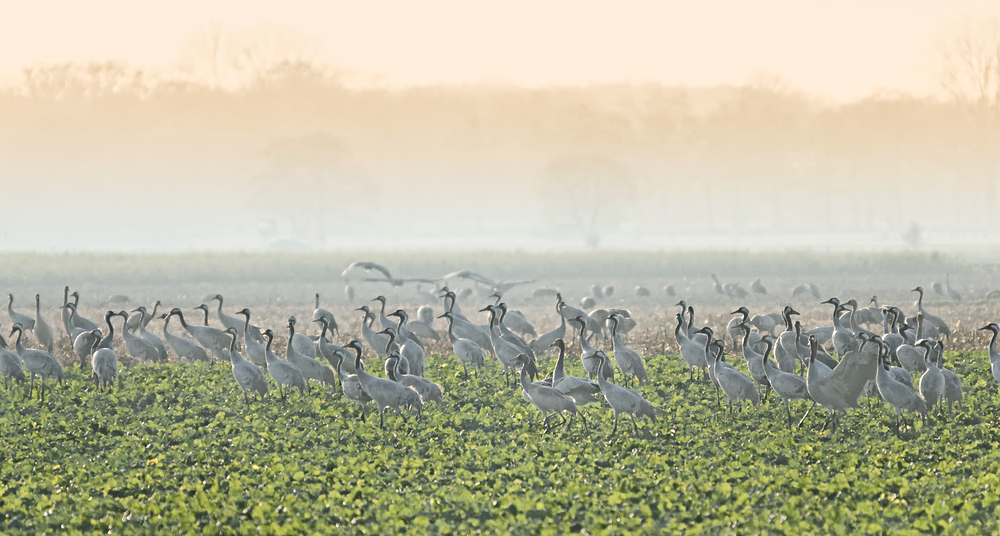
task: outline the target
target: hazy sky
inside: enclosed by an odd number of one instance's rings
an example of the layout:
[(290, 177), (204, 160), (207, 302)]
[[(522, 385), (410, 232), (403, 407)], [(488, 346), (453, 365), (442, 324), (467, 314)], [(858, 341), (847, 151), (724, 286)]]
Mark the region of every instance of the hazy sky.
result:
[(936, 90), (932, 44), (943, 29), (964, 19), (1000, 15), (1000, 3), (995, 0), (951, 0), (803, 2), (798, 0), (674, 2), (662, 1), (618, 1), (614, 2), (513, 0), (495, 3), (464, 0), (384, 1), (296, 1), (270, 2), (183, 0), (159, 3), (107, 0), (80, 2), (38, 0), (29, 2), (0, 0), (0, 74), (8, 76), (27, 63), (116, 58), (142, 64), (164, 65), (175, 61), (185, 37), (213, 20), (231, 29), (262, 23), (283, 24), (322, 41), (323, 59), (355, 71), (371, 74), (388, 85), (488, 82), (528, 85), (658, 81), (673, 84), (707, 85), (742, 82), (759, 70), (781, 75), (794, 87), (844, 100), (859, 97), (881, 89), (898, 89), (923, 94)]

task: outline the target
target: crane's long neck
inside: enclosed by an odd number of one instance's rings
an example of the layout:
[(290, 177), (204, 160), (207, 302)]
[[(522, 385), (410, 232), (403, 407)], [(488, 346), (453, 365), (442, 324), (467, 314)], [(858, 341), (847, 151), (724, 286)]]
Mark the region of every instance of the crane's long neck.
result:
[(683, 344), (690, 339), (686, 333), (685, 323), (683, 315), (678, 315), (677, 321), (677, 325), (675, 328), (675, 337), (679, 344)]
[(991, 340), (989, 346), (989, 350), (991, 354), (995, 354), (997, 351), (996, 347), (996, 343), (997, 339), (1000, 334), (1000, 330), (991, 330), (992, 334)]
[(178, 316), (183, 328), (187, 329), (189, 326), (186, 322), (182, 312), (178, 311), (177, 313), (173, 313), (177, 316)]
[[(793, 326), (791, 318), (791, 314), (790, 314), (787, 309), (781, 313), (785, 323), (785, 332), (789, 332), (793, 330)], [(835, 314), (836, 316), (836, 311)]]
[(552, 385), (555, 386), (556, 381), (564, 377), (565, 377), (564, 366), (565, 348), (562, 344), (559, 347), (559, 354), (556, 365), (553, 372), (553, 381)]
[(917, 329), (915, 337), (917, 341), (923, 338), (923, 316), (921, 315), (917, 317)]
[(771, 353), (773, 349), (773, 342), (768, 338), (765, 342), (766, 347), (765, 352), (763, 356), (763, 362), (766, 366), (766, 364)]
[(165, 320), (163, 327), (163, 332), (165, 337), (166, 337), (170, 334), (168, 334), (168, 329), (171, 315), (166, 315)]
[(249, 333), (250, 315), (248, 313), (246, 316), (244, 331), (244, 335)]
[(17, 332), (17, 337), (15, 340), (15, 347), (18, 354), (23, 353), (24, 349), (21, 343), (21, 338), (23, 333), (23, 329), (19, 329)]
[(856, 333), (861, 332), (861, 328), (857, 321), (856, 314), (857, 309), (856, 306), (852, 306), (852, 308), (850, 312), (849, 321), (852, 331)]
[(922, 303), (923, 293), (922, 289), (918, 291), (919, 295), (918, 300), (918, 310), (922, 312), (923, 310)]
[(590, 344), (586, 340), (585, 334), (586, 332), (586, 323), (584, 322), (581, 326), (579, 335), (580, 339), (581, 348), (585, 348)]
[(209, 324), (209, 311), (207, 307), (206, 307), (202, 309), (204, 313), (204, 326), (208, 326)]
[(292, 344), (295, 333), (294, 323), (289, 323), (289, 336), (286, 349), (286, 356), (290, 355), (293, 348)]
[(841, 308), (835, 307), (832, 319), (833, 324), (836, 330), (843, 329), (840, 319), (839, 313)]
[(608, 388), (609, 384), (606, 379), (603, 372), (606, 362), (607, 357), (600, 353), (598, 372), (597, 376), (597, 380), (600, 386), (602, 391)]
[[(217, 312), (220, 318), (221, 319), (224, 313), (223, 312), (223, 301), (220, 297), (217, 301), (218, 301), (218, 305)], [(206, 319), (207, 317), (208, 312), (206, 309)]]
[(69, 292), (68, 293), (69, 287), (67, 286), (65, 287), (64, 288), (64, 299), (63, 304), (64, 306), (68, 304), (68, 300)]
[[(151, 321), (151, 319), (156, 318), (156, 314), (160, 305), (160, 303), (155, 301), (153, 311), (148, 315), (147, 319), (148, 317)], [(144, 326), (146, 323), (148, 322), (144, 322)]]
[(325, 340), (325, 336), (328, 330), (328, 323), (324, 322), (321, 323), (322, 327), (320, 338), (320, 342)]
[(454, 333), (454, 319), (450, 317), (447, 317), (448, 321), (449, 321), (448, 334), (450, 340), (453, 344), (458, 340)]
[(315, 301), (316, 305), (315, 308), (318, 309), (320, 308), (320, 298), (319, 293), (316, 293), (315, 296)]
[(40, 298), (37, 294), (36, 297), (36, 322), (39, 317), (40, 319)]
[(523, 364), (520, 368), (520, 382), (523, 390), (528, 391), (531, 384), (530, 383), (527, 375), (526, 368)]
[(273, 340), (273, 335), (266, 335), (264, 336), (268, 339), (266, 340), (265, 357), (266, 359), (270, 359), (270, 357), (272, 353), (271, 348)]
[(694, 311), (693, 307), (688, 306), (689, 319), (686, 328), (688, 337), (691, 338), (691, 331), (694, 325)]
[(13, 298), (12, 294), (10, 294), (9, 297), (8, 307), (8, 311), (13, 314), (12, 306)]

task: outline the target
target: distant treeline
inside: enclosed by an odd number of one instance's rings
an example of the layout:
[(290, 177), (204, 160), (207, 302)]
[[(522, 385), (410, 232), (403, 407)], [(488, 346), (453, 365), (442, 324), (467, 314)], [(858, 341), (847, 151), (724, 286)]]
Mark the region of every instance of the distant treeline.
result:
[[(493, 86), (431, 87), (397, 90), (354, 87), (334, 71), (306, 62), (286, 62), (268, 67), (239, 89), (150, 74), (117, 62), (42, 66), (26, 69), (17, 83), (0, 91), (0, 177), (25, 196), (34, 188), (71, 189), (57, 209), (111, 197), (117, 189), (141, 196), (143, 210), (164, 214), (180, 205), (203, 215), (199, 222), (183, 221), (178, 226), (215, 225), (238, 218), (243, 228), (214, 231), (241, 247), (253, 240), (294, 239), (332, 245), (344, 238), (352, 221), (368, 217), (365, 227), (374, 237), (399, 233), (458, 240), (495, 232), (499, 237), (528, 232), (558, 240), (585, 240), (592, 245), (627, 242), (636, 232), (668, 240), (680, 233), (719, 233), (732, 231), (788, 237), (803, 233), (858, 233), (919, 242), (922, 232), (994, 232), (1000, 172), (1000, 125), (993, 110), (897, 94), (881, 94), (837, 105), (769, 83), (732, 87), (694, 88), (634, 85), (532, 89)], [(29, 226), (8, 222), (6, 233), (31, 234)], [(457, 218), (465, 222), (461, 230), (448, 227)], [(406, 219), (407, 225), (389, 219), (389, 213)]]

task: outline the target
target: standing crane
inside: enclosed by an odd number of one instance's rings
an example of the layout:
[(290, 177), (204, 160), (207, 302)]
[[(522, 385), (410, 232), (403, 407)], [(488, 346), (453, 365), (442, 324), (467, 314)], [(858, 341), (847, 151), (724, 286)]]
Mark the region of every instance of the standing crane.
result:
[(35, 320), (29, 316), (16, 312), (12, 309), (12, 305), (14, 298), (12, 294), (9, 294), (8, 313), (11, 320), (14, 324), (19, 324), (26, 330), (33, 330), (35, 326)]
[(530, 382), (528, 378), (527, 367), (530, 361), (529, 357), (522, 353), (517, 356), (515, 360), (520, 367), (520, 381), (522, 389), (522, 393), (528, 400), (533, 405), (541, 412), (544, 418), (543, 422), (546, 433), (550, 429), (548, 421), (550, 417), (558, 414), (562, 420), (559, 424), (566, 420), (562, 415), (563, 412), (570, 412), (570, 418), (566, 425), (567, 431), (571, 425), (573, 416), (580, 413), (573, 398), (555, 388)]
[(989, 330), (992, 334), (990, 343), (988, 347), (988, 352), (990, 363), (990, 367), (991, 373), (995, 381), (1000, 385), (1000, 352), (998, 352), (996, 345), (997, 339), (1000, 334), (1000, 326), (992, 322), (978, 330), (983, 331)]
[[(633, 435), (637, 434), (637, 426), (635, 420), (636, 415), (649, 418), (655, 425), (656, 419), (656, 410), (649, 402), (636, 392), (630, 389), (612, 384), (605, 379), (602, 375), (598, 375), (598, 382), (605, 399), (614, 411), (614, 426), (609, 438), (617, 432), (617, 422), (620, 414), (625, 413), (629, 415), (633, 424)], [(598, 352), (598, 359), (603, 363), (609, 359), (604, 352)]]
[(100, 348), (100, 340), (95, 340), (92, 344), (91, 362), (95, 384), (99, 391), (106, 390), (113, 386), (118, 374), (118, 358), (114, 348)]
[[(810, 336), (810, 364), (806, 377), (808, 393), (815, 403), (829, 409), (830, 415), (827, 422), (832, 422), (834, 432), (838, 421), (837, 412), (852, 408), (859, 408), (857, 401), (862, 392), (867, 381), (875, 377), (877, 356), (859, 351), (847, 352), (836, 367), (828, 375), (818, 374), (819, 367), (815, 366), (818, 346), (815, 336)], [(809, 412), (808, 410), (799, 425), (800, 426)]]
[(223, 331), (207, 326), (190, 325), (186, 321), (180, 308), (173, 308), (167, 316), (177, 315), (184, 329), (202, 346), (220, 360), (227, 360), (229, 337)]
[(0, 346), (0, 371), (4, 378), (5, 389), (10, 390), (10, 380), (23, 383), (27, 381), (23, 368), (23, 364), (20, 357), (3, 346)]
[(478, 369), (485, 365), (484, 358), (484, 350), (476, 343), (467, 339), (457, 337), (454, 332), (454, 315), (450, 312), (446, 312), (437, 318), (446, 318), (449, 322), (448, 335), (453, 347), (453, 352), (459, 360), (463, 367), (465, 373), (465, 377), (468, 378), (468, 364)]
[(275, 381), (279, 388), (279, 393), (283, 404), (285, 403), (286, 397), (285, 387), (296, 388), (300, 391), (300, 396), (304, 395), (306, 390), (306, 382), (300, 370), (293, 364), (278, 358), (270, 349), (274, 336), (273, 332), (268, 328), (263, 334), (266, 341), (266, 348), (265, 353), (268, 373)]
[(927, 408), (923, 398), (913, 390), (912, 384), (906, 385), (897, 381), (889, 372), (890, 363), (886, 345), (880, 345), (880, 353), (875, 382), (880, 396), (894, 407), (896, 419), (895, 426), (898, 432), (900, 415), (903, 410), (919, 412), (922, 418), (926, 419)]
[(186, 359), (192, 362), (197, 361), (209, 361), (208, 355), (204, 348), (193, 342), (187, 339), (173, 335), (169, 331), (169, 323), (172, 315), (166, 313), (159, 316), (164, 320), (163, 331), (164, 339), (178, 357), (178, 359)]
[(40, 376), (41, 380), (41, 402), (44, 403), (45, 383), (45, 379), (52, 376), (56, 377), (61, 385), (63, 378), (63, 370), (61, 366), (53, 355), (45, 351), (33, 349), (27, 349), (22, 346), (21, 341), (24, 329), (21, 324), (15, 323), (9, 336), (13, 337), (16, 332), (18, 337), (15, 340), (15, 347), (18, 354), (29, 372), (31, 380), (29, 387), (29, 397), (33, 389), (33, 382), (36, 375)]
[(806, 380), (796, 374), (783, 371), (768, 360), (773, 346), (773, 338), (769, 335), (764, 335), (761, 340), (766, 344), (766, 349), (762, 359), (763, 368), (770, 386), (782, 400), (786, 408), (789, 427), (794, 424), (790, 410), (790, 402), (799, 399), (810, 400), (811, 398), (808, 392)]
[(307, 357), (296, 350), (292, 342), (295, 334), (295, 317), (293, 316), (288, 319), (289, 337), (286, 349), (286, 360), (296, 366), (301, 372), (303, 377), (307, 380), (314, 379), (327, 386), (336, 384), (336, 378), (332, 370), (318, 361), (314, 358)]
[(639, 381), (640, 387), (646, 382), (646, 374), (643, 361), (640, 355), (625, 344), (618, 332), (618, 324), (621, 317), (618, 315), (612, 315), (608, 318), (612, 323), (612, 329), (611, 329), (613, 344), (614, 358), (622, 372), (623, 378), (623, 383), (627, 387), (629, 383), (628, 380), (630, 375)]
[[(357, 374), (346, 374), (343, 365), (348, 356), (339, 352), (336, 354), (337, 362), (337, 372), (340, 379), (342, 389), (346, 397), (359, 405), (361, 414), (362, 422), (366, 420), (366, 413), (367, 405), (372, 399), (362, 388)], [(360, 342), (356, 340), (353, 340), (344, 347), (349, 348), (354, 350), (356, 354), (356, 359), (352, 361), (352, 365), (360, 360), (363, 349)]]
[(232, 371), (233, 375), (244, 394), (245, 402), (249, 407), (250, 401), (247, 393), (255, 393), (259, 395), (262, 402), (267, 393), (268, 389), (265, 375), (261, 369), (252, 363), (244, 359), (239, 353), (236, 348), (236, 344), (239, 338), (239, 330), (233, 327), (229, 327), (224, 331), (231, 336), (232, 340), (230, 348)]
[(39, 343), (47, 352), (52, 353), (55, 340), (55, 335), (54, 331), (41, 315), (40, 308), (40, 295), (36, 293), (35, 296), (36, 305), (35, 316), (35, 326), (34, 333)]
[(365, 371), (359, 352), (355, 360), (355, 365), (359, 381), (363, 390), (377, 405), (380, 417), (379, 427), (384, 429), (384, 410), (391, 408), (405, 420), (405, 416), (400, 412), (400, 406), (407, 405), (415, 405), (419, 421), (421, 402), (418, 394), (411, 389), (391, 380), (372, 376)]

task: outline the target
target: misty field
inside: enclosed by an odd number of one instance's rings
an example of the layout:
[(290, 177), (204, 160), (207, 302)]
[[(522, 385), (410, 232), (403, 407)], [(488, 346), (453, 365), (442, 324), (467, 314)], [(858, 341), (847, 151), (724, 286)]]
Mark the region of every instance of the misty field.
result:
[[(502, 279), (537, 279), (503, 297), (532, 320), (541, 334), (558, 324), (553, 298), (532, 298), (533, 288), (558, 288), (573, 306), (597, 283), (617, 289), (597, 306), (628, 308), (638, 323), (628, 342), (644, 357), (650, 380), (637, 390), (659, 410), (656, 423), (640, 420), (635, 437), (625, 416), (612, 436), (612, 410), (593, 403), (582, 408), (586, 417), (545, 433), (537, 412), (517, 390), (505, 390), (500, 365), (490, 360), (482, 375), (467, 378), (446, 343), (429, 344), (426, 377), (444, 386), (444, 403), (425, 403), (421, 417), (386, 413), (383, 431), (375, 414), (362, 421), (357, 406), (333, 388), (314, 387), (305, 397), (295, 393), (282, 405), (273, 382), (267, 399), (247, 407), (227, 363), (138, 364), (124, 369), (112, 391), (99, 394), (86, 371), (76, 368), (65, 336), (55, 349), (67, 372), (61, 387), (49, 379), (45, 402), (25, 398), (22, 384), (0, 393), (0, 446), (7, 455), (0, 465), (0, 522), (9, 534), (114, 532), (287, 533), (671, 533), (894, 534), (995, 532), (1000, 524), (1000, 468), (997, 385), (990, 375), (985, 338), (974, 329), (1000, 316), (997, 305), (984, 296), (1000, 284), (991, 266), (931, 255), (842, 256), (817, 254), (612, 254), (534, 255), (529, 254), (371, 255), (406, 277), (436, 277), (466, 267)], [(891, 406), (861, 399), (862, 409), (845, 415), (836, 430), (820, 430), (827, 412), (816, 407), (800, 429), (787, 427), (785, 408), (773, 395), (755, 411), (728, 412), (708, 380), (690, 380), (672, 337), (674, 304), (683, 298), (698, 309), (698, 321), (723, 333), (731, 311), (743, 304), (755, 312), (772, 312), (791, 302), (809, 327), (828, 324), (830, 308), (810, 297), (791, 297), (791, 287), (813, 281), (825, 294), (867, 302), (872, 295), (911, 311), (914, 285), (929, 287), (946, 273), (964, 295), (962, 303), (928, 294), (924, 304), (955, 326), (945, 361), (964, 381), (965, 406), (895, 432)], [(411, 285), (397, 289), (339, 275), (356, 256), (270, 255), (173, 256), (25, 255), (0, 258), (0, 282), (15, 296), (14, 309), (28, 313), (34, 292), (42, 293), (43, 315), (56, 327), (63, 284), (81, 291), (81, 313), (96, 320), (112, 294), (126, 294), (130, 303), (112, 307), (129, 310), (157, 299), (188, 311), (212, 292), (225, 294), (227, 314), (249, 306), (255, 323), (278, 332), (275, 349), (283, 356), (288, 315), (310, 319), (316, 292), (342, 325), (341, 344), (359, 336), (360, 314), (353, 309), (384, 293), (392, 306), (410, 310), (426, 301)], [(770, 292), (740, 302), (714, 293), (710, 274), (747, 287), (759, 276)], [(491, 300), (465, 281), (452, 281), (452, 288), (473, 288), (460, 302), (469, 318)], [(567, 375), (584, 376), (576, 342), (567, 350)], [(382, 362), (366, 351), (369, 372), (382, 376)], [(553, 357), (539, 356), (539, 370), (551, 375)], [(726, 342), (729, 361), (743, 371), (747, 367)], [(809, 406), (797, 400), (791, 408), (797, 420)], [(635, 296), (636, 285), (649, 287), (651, 297)], [(353, 300), (344, 296), (347, 283), (356, 290)], [(678, 294), (668, 297), (662, 287), (670, 284)], [(159, 334), (163, 322), (155, 321), (149, 330)], [(4, 337), (10, 322), (0, 313)]]

